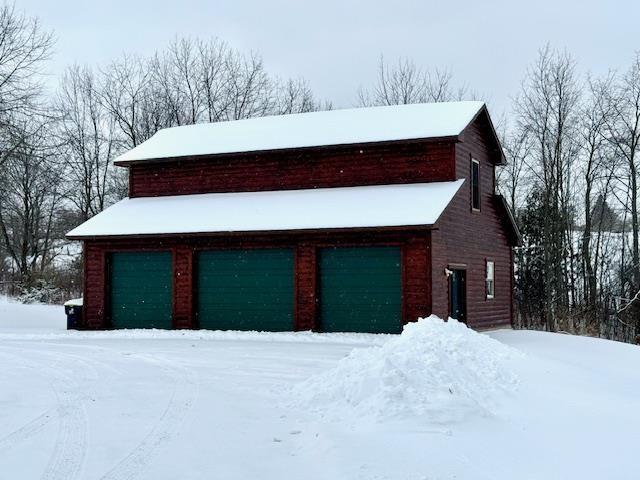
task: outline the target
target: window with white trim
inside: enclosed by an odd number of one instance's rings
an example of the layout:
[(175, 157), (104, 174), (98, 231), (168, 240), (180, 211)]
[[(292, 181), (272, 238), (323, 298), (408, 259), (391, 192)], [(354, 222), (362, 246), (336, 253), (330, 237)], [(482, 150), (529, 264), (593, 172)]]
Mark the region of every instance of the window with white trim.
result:
[(486, 260), (486, 299), (493, 299), (495, 294), (495, 266), (493, 261)]

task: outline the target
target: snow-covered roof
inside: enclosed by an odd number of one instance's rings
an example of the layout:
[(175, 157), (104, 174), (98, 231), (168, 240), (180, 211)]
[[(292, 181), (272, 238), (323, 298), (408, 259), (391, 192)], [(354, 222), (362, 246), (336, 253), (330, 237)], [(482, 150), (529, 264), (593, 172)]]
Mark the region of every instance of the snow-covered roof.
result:
[(118, 157), (115, 162), (131, 162), (145, 160), (178, 157), (324, 146), (458, 136), (485, 105), (481, 101), (452, 102), (359, 108), (264, 117), (251, 119), (176, 127), (160, 130), (147, 141)]
[(67, 234), (71, 238), (137, 235), (264, 231), (434, 225), (465, 180), (457, 180), (452, 182), (332, 188), (259, 192), (221, 193), (124, 199), (90, 219)]

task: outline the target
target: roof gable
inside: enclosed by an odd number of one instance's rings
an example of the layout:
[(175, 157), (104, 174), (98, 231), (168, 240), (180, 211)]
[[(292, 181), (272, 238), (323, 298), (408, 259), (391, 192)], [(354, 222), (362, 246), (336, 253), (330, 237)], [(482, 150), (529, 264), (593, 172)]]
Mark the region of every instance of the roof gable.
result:
[(160, 130), (147, 141), (118, 157), (115, 163), (122, 164), (147, 160), (289, 149), (437, 138), (457, 137), (486, 107), (483, 102), (467, 101), (424, 104), (417, 104), (348, 109), (264, 117), (251, 119), (176, 127)]
[(507, 162), (501, 143), (494, 126), (488, 111), (488, 110), (484, 104), (474, 117), (464, 129), (460, 136), (464, 139), (465, 132), (463, 131), (468, 129), (470, 125), (477, 123), (485, 136), (486, 140), (486, 145), (489, 150), (491, 159), (492, 162), (497, 165), (505, 165)]

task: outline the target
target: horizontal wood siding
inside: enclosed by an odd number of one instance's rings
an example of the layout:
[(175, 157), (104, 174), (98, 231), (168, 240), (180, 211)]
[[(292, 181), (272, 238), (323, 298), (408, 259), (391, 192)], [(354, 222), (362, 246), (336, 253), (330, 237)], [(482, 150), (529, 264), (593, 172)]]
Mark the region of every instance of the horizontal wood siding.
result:
[(451, 180), (454, 176), (454, 144), (450, 141), (401, 144), (389, 146), (350, 147), (265, 153), (203, 157), (169, 161), (134, 164), (129, 167), (129, 193), (131, 197), (174, 195), (220, 192), (259, 191), (408, 183), (414, 183)]
[(183, 245), (174, 248), (174, 328), (179, 329), (192, 328), (193, 306), (191, 300), (193, 288), (193, 250)]
[(405, 322), (410, 321), (415, 321), (431, 314), (432, 295), (431, 280), (430, 232), (426, 232), (423, 236), (416, 236), (408, 240), (404, 246), (403, 253), (403, 280), (404, 310), (403, 315)]
[(294, 248), (296, 253), (295, 266), (295, 329), (300, 330), (317, 329), (317, 252), (319, 248), (330, 246), (374, 246), (393, 245), (402, 247), (403, 269), (403, 322), (413, 321), (430, 313), (431, 298), (429, 264), (429, 231), (419, 230), (404, 231), (344, 232), (333, 232), (282, 234), (250, 234), (238, 236), (192, 237), (162, 237), (138, 239), (93, 240), (85, 242), (86, 259), (84, 319), (83, 327), (87, 329), (98, 329), (109, 328), (108, 307), (106, 300), (108, 276), (106, 259), (112, 252), (147, 250), (169, 250), (174, 252), (173, 324), (177, 328), (196, 328), (194, 312), (194, 254), (200, 250), (270, 248)]
[[(433, 309), (439, 316), (448, 315), (448, 280), (445, 274), (445, 268), (454, 264), (466, 265), (467, 285), (467, 320), (469, 325), (475, 328), (486, 328), (509, 325), (511, 321), (511, 271), (512, 267), (511, 248), (500, 215), (493, 198), (495, 181), (493, 162), (500, 160), (492, 157), (496, 151), (487, 146), (490, 133), (485, 117), (481, 116), (463, 132), (462, 141), (456, 145), (456, 176), (467, 180), (438, 222), (439, 231), (434, 231), (432, 241), (433, 263), (433, 288), (434, 292)], [(477, 212), (472, 211), (471, 204), (470, 165), (472, 157), (480, 162), (481, 211)], [(487, 299), (485, 288), (486, 260), (495, 261), (495, 299)]]
[(106, 294), (106, 276), (108, 272), (106, 271), (105, 254), (104, 248), (100, 245), (90, 242), (86, 242), (84, 246), (84, 256), (85, 260), (84, 271), (84, 305), (88, 305), (89, 308), (83, 307), (83, 327), (90, 329), (100, 329), (106, 327), (105, 320)]
[(301, 243), (297, 245), (296, 260), (296, 307), (296, 330), (317, 330), (317, 313), (316, 296), (317, 292), (316, 277), (316, 249), (313, 244), (305, 243)]

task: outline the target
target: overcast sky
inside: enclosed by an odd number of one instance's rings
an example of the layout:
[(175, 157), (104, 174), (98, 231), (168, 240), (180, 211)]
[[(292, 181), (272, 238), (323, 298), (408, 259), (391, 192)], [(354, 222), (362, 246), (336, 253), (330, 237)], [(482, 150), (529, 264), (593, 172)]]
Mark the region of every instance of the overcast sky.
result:
[(372, 1), (324, 0), (315, 2), (274, 0), (232, 1), (178, 0), (120, 0), (98, 1), (62, 0), (19, 0), (15, 5), (30, 15), (38, 15), (44, 27), (54, 30), (57, 40), (51, 71), (55, 74), (71, 63), (104, 64), (125, 52), (146, 55), (164, 47), (174, 36), (219, 37), (240, 50), (261, 52), (268, 70), (284, 77), (303, 76), (308, 80), (318, 96), (332, 101), (337, 108), (355, 104), (358, 86), (372, 83), (380, 54), (390, 61), (402, 56), (412, 58), (419, 66), (449, 68), (458, 83), (464, 83), (483, 95), (497, 116), (509, 107), (510, 99), (517, 93), (526, 68), (535, 58), (537, 50), (547, 42), (558, 48), (566, 48), (576, 57), (582, 70), (600, 74), (611, 68), (625, 68), (635, 50), (640, 49), (640, 0), (570, 0), (500, 1), (462, 0), (446, 2), (397, 0), (382, 2)]

